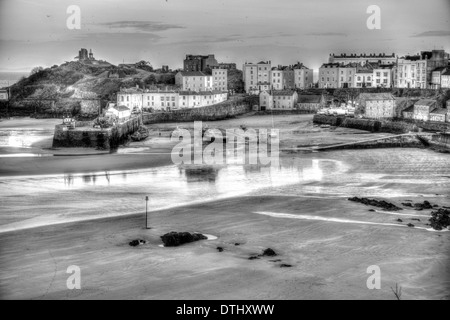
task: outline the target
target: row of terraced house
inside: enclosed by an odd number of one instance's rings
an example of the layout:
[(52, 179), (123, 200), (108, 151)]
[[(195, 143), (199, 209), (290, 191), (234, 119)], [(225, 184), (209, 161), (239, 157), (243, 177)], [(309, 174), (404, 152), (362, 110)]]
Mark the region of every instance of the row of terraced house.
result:
[(329, 61), (320, 66), (318, 84), (319, 88), (410, 88), (431, 89), (450, 88), (450, 70), (449, 63), (450, 55), (443, 50), (434, 50), (430, 51), (422, 51), (415, 55), (408, 55), (396, 58), (395, 54), (388, 55), (384, 54), (350, 54), (330, 55)]
[(414, 99), (401, 97), (402, 98), (395, 97), (390, 93), (361, 93), (357, 99), (365, 118), (381, 120), (385, 119), (402, 118), (406, 120), (441, 122), (450, 122), (450, 100), (446, 102), (445, 106), (440, 105), (436, 99), (428, 99), (418, 98)]
[[(450, 88), (450, 69), (449, 65), (450, 55), (443, 50), (434, 50), (430, 51), (422, 51), (415, 55), (407, 55), (400, 57), (393, 54), (330, 54), (328, 61), (319, 68), (317, 86), (319, 88), (412, 88), (431, 89)], [(284, 66), (272, 66), (272, 61), (261, 61), (257, 63), (244, 63), (243, 68), (243, 77), (245, 92), (249, 94), (257, 94), (269, 90), (284, 90), (305, 89), (316, 87), (313, 76), (314, 70), (307, 67), (302, 63), (298, 62), (294, 65)]]

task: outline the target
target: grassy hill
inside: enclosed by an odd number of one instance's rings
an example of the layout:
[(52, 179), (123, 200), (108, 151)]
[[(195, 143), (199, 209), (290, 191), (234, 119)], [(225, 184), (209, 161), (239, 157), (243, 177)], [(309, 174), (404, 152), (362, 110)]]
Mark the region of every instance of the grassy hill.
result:
[[(134, 65), (116, 66), (104, 61), (86, 61), (73, 61), (41, 70), (22, 79), (11, 87), (11, 99), (8, 111), (6, 104), (0, 105), (0, 113), (4, 114), (9, 111), (9, 115), (30, 115), (36, 113), (45, 114), (45, 113), (60, 114), (67, 112), (74, 112), (74, 104), (66, 101), (85, 99), (115, 100), (116, 93), (122, 87), (126, 88), (160, 83), (173, 84), (175, 73), (157, 73), (147, 66), (138, 63)], [(58, 101), (64, 101), (64, 103), (58, 103), (53, 108), (58, 110), (49, 110), (48, 99)]]

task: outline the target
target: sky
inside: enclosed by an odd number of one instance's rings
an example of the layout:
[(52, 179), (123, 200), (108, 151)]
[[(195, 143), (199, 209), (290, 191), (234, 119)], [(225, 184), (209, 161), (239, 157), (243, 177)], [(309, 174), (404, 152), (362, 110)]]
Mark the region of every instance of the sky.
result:
[[(186, 54), (214, 54), (219, 62), (235, 62), (240, 69), (244, 62), (272, 61), (273, 65), (288, 65), (301, 61), (309, 68), (318, 69), (322, 63), (327, 62), (330, 53), (394, 53), (399, 56), (435, 49), (444, 49), (450, 53), (450, 0), (239, 0), (129, 0), (125, 1), (109, 0), (0, 0), (0, 72), (26, 72), (37, 66), (47, 67), (73, 60), (80, 48), (92, 49), (96, 59), (105, 60), (114, 64), (136, 62), (142, 60), (148, 61), (156, 68), (166, 65), (173, 69), (181, 68)], [(80, 7), (81, 29), (71, 29), (67, 28), (67, 9), (71, 4)], [(371, 14), (366, 12), (369, 5), (377, 5), (380, 9), (381, 29), (370, 30), (367, 26), (367, 21)]]

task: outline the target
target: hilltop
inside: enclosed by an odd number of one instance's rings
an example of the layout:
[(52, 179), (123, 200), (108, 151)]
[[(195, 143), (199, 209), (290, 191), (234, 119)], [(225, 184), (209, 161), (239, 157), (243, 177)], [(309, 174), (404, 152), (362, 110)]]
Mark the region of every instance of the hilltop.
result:
[[(142, 61), (137, 63), (117, 66), (105, 61), (71, 61), (35, 72), (15, 83), (11, 88), (11, 99), (9, 111), (10, 115), (29, 115), (34, 113), (43, 114), (61, 114), (65, 112), (73, 112), (74, 103), (69, 103), (82, 99), (90, 99), (115, 100), (115, 94), (121, 88), (159, 84), (174, 84), (175, 72), (162, 73), (158, 70), (154, 71), (148, 64)], [(56, 102), (52, 109), (44, 102), (54, 99)], [(1, 113), (6, 113), (6, 105), (1, 105)]]

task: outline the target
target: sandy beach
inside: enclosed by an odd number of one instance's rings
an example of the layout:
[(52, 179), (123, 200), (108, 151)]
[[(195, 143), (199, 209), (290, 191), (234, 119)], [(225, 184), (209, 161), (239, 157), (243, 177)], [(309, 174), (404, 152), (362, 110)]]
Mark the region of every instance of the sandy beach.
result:
[[(389, 212), (349, 201), (347, 197), (362, 196), (386, 200), (400, 206), (405, 202), (422, 202), (426, 200), (441, 207), (450, 205), (450, 157), (429, 150), (409, 149), (346, 150), (314, 153), (282, 153), (279, 168), (266, 168), (255, 166), (225, 166), (194, 174), (170, 163), (168, 138), (157, 132), (177, 125), (165, 124), (156, 129), (148, 141), (132, 144), (118, 153), (104, 155), (0, 158), (1, 209), (0, 226), (0, 294), (2, 299), (343, 299), (396, 299), (390, 288), (400, 284), (403, 291), (402, 299), (450, 299), (449, 232), (433, 232), (427, 225), (431, 210), (418, 211), (406, 208), (399, 212)], [(313, 126), (306, 116), (300, 123), (283, 125), (282, 137), (284, 145), (315, 144), (334, 136), (334, 141), (355, 140), (367, 133), (343, 129), (332, 132)], [(188, 231), (214, 235), (218, 239), (201, 241), (175, 248), (162, 248), (160, 236), (171, 231)], [(71, 264), (81, 268), (81, 290), (68, 290), (65, 283), (70, 275), (66, 271)], [(381, 271), (381, 290), (368, 290), (366, 283), (368, 278), (367, 267), (377, 265)], [(150, 230), (145, 230), (144, 195), (150, 195), (149, 220)], [(249, 260), (266, 248), (272, 248), (279, 255)], [(127, 244), (134, 239), (146, 240), (146, 244), (136, 247)], [(234, 118), (233, 126), (243, 120)]]
[[(279, 219), (254, 213), (263, 210), (321, 215), (342, 217), (341, 213), (352, 211), (367, 215), (367, 208), (344, 201), (281, 197), (249, 197), (212, 202), (152, 213), (149, 220), (150, 230), (143, 229), (143, 214), (0, 234), (2, 246), (1, 273), (1, 291), (3, 299), (247, 299), (396, 299), (389, 288), (397, 283), (403, 287), (403, 299), (449, 299), (449, 233), (435, 233), (403, 227), (391, 227), (286, 219)], [(159, 236), (173, 230), (198, 231), (218, 236), (217, 240), (199, 242), (176, 248), (161, 248)], [(369, 275), (365, 272), (370, 265), (379, 265), (382, 271), (382, 286), (380, 290), (368, 290), (365, 284)], [(67, 269), (71, 264), (81, 267), (82, 290), (71, 290), (66, 289)], [(269, 247), (279, 254), (275, 257), (252, 260), (247, 259)], [(133, 248), (127, 243), (134, 239), (145, 239), (147, 244)], [(281, 264), (291, 264), (291, 268), (280, 268)], [(391, 217), (376, 218), (392, 222)], [(224, 252), (218, 252), (217, 246), (224, 247)]]

